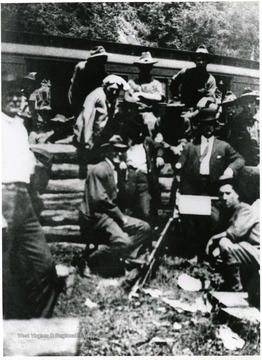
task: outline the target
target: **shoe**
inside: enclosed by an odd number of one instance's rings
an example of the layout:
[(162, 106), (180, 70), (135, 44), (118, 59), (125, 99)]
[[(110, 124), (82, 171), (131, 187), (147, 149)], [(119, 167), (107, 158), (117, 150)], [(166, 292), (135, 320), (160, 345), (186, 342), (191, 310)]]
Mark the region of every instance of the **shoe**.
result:
[(78, 269), (80, 276), (83, 277), (90, 278), (91, 276), (91, 271), (87, 264), (87, 262), (84, 257), (78, 257), (73, 259), (72, 264), (74, 266)]
[(142, 259), (126, 259), (124, 263), (125, 263), (125, 269), (129, 271), (135, 268), (139, 268), (140, 269), (146, 264), (146, 260)]
[(125, 279), (124, 279), (120, 285), (126, 292), (130, 291), (133, 286), (139, 277), (140, 273), (140, 272), (137, 268), (134, 269), (130, 271), (126, 271)]

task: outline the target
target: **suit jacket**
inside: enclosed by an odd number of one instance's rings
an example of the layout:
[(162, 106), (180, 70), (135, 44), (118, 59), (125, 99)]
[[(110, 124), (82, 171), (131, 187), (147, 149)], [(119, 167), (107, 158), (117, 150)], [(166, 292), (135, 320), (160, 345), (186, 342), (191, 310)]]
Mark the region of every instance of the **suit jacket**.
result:
[(84, 200), (80, 208), (81, 212), (84, 214), (86, 219), (90, 218), (90, 220), (94, 219), (101, 216), (106, 215), (122, 225), (124, 216), (124, 215), (116, 204), (117, 196), (117, 187), (114, 178), (114, 174), (112, 169), (107, 161), (102, 161), (95, 165), (89, 165), (87, 178), (85, 184)]
[[(229, 166), (233, 171), (234, 175), (244, 166), (245, 162), (242, 156), (235, 151), (229, 144), (221, 140), (215, 138), (214, 141), (209, 165), (210, 167), (210, 174), (209, 176), (211, 184), (218, 180), (218, 179), (224, 172)], [(181, 177), (180, 192), (184, 194), (189, 194), (193, 195), (196, 194), (195, 184), (200, 174), (200, 138), (192, 143), (188, 143), (185, 147), (183, 153), (182, 153), (178, 162), (181, 164)]]

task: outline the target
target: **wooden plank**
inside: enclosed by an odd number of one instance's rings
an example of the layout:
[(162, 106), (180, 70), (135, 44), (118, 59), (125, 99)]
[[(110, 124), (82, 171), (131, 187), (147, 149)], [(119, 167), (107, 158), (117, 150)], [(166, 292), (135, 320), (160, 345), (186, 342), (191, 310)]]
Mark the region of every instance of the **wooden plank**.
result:
[[(79, 166), (78, 164), (62, 163), (54, 163), (52, 166), (52, 171), (51, 178), (54, 179), (61, 179), (78, 178)], [(165, 164), (165, 166), (161, 169), (160, 173), (160, 177), (173, 177), (173, 172), (172, 168), (170, 164)]]
[(81, 237), (80, 230), (78, 225), (63, 225), (61, 226), (43, 226), (43, 228), (46, 238), (47, 242), (51, 243), (56, 242), (80, 243), (84, 243)]
[(73, 163), (77, 164), (78, 160), (76, 148), (72, 145), (64, 144), (35, 144), (30, 146), (32, 147), (30, 148), (41, 148), (47, 151), (53, 155), (53, 163)]
[(79, 169), (79, 165), (75, 164), (61, 163), (63, 164), (52, 164), (51, 180), (52, 179), (67, 179), (78, 178)]
[(240, 307), (244, 308), (249, 307), (248, 298), (248, 293), (246, 292), (211, 292), (210, 295), (213, 300), (223, 306), (228, 307)]
[(67, 192), (83, 192), (84, 190), (84, 184), (85, 180), (79, 179), (68, 179), (54, 180), (50, 179), (46, 189), (46, 192), (56, 193)]
[(223, 312), (236, 320), (247, 321), (252, 323), (255, 324), (260, 322), (260, 313), (258, 309), (254, 307), (248, 307), (244, 309), (244, 312), (242, 307), (227, 307), (220, 310)]
[(71, 210), (55, 209), (57, 210), (46, 210), (42, 211), (40, 219), (41, 224), (44, 225), (52, 226), (63, 225), (78, 225), (79, 219), (79, 212), (77, 209)]
[(4, 356), (72, 356), (77, 355), (80, 324), (79, 319), (75, 318), (53, 318), (51, 319), (12, 320), (6, 320), (3, 322), (4, 338)]

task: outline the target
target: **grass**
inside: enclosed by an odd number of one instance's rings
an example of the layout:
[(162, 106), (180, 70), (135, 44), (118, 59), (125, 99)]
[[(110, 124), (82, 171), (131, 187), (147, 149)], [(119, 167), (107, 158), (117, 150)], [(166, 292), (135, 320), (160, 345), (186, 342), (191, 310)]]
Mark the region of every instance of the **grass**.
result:
[[(233, 351), (228, 351), (216, 336), (216, 331), (219, 325), (219, 318), (217, 312), (206, 314), (199, 312), (194, 313), (178, 312), (158, 298), (153, 298), (143, 293), (138, 298), (128, 301), (128, 295), (118, 286), (113, 286), (111, 280), (105, 280), (93, 274), (90, 279), (81, 278), (77, 273), (75, 287), (72, 297), (68, 299), (66, 295), (62, 294), (56, 307), (54, 316), (61, 317), (76, 317), (80, 319), (81, 327), (79, 337), (79, 356), (155, 356), (200, 355), (260, 355), (260, 327), (246, 323), (240, 327), (235, 323), (235, 330), (245, 341), (245, 345), (241, 350)], [(219, 275), (211, 272), (207, 266), (192, 265), (185, 260), (177, 257), (169, 257), (165, 255), (154, 277), (150, 283), (150, 288), (155, 288), (167, 293), (169, 297), (182, 300), (189, 303), (193, 303), (196, 297), (200, 296), (204, 292), (187, 292), (178, 288), (177, 283), (178, 276), (184, 272), (198, 278), (204, 283), (206, 279), (210, 281), (209, 288), (216, 289), (221, 279)], [(70, 265), (74, 255), (82, 251), (80, 248), (72, 246), (66, 248), (61, 245), (51, 245), (51, 249), (58, 263)], [(99, 306), (93, 309), (88, 308), (84, 303), (87, 297)], [(173, 327), (174, 322), (181, 325), (180, 331)]]

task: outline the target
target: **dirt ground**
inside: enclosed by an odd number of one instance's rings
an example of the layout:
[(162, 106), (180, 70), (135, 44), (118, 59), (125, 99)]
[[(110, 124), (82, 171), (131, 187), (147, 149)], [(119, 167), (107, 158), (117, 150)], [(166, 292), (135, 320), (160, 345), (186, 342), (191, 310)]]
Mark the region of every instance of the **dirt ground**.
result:
[[(153, 297), (143, 292), (139, 297), (129, 301), (128, 296), (119, 285), (121, 279), (103, 279), (95, 275), (88, 278), (82, 278), (77, 273), (74, 288), (71, 298), (61, 294), (54, 316), (61, 317), (76, 317), (80, 318), (79, 351), (79, 356), (154, 356), (187, 355), (260, 355), (260, 326), (247, 323), (235, 324), (233, 328), (245, 342), (244, 348), (232, 351), (226, 349), (221, 341), (216, 335), (221, 322), (218, 310), (193, 312), (176, 309), (163, 301), (163, 298), (180, 300), (184, 304), (188, 305), (193, 304), (200, 299), (206, 299), (208, 291), (216, 289), (221, 280), (220, 276), (211, 272), (207, 266), (192, 265), (186, 260), (176, 257), (168, 257), (164, 255), (154, 277), (145, 288), (156, 289), (162, 292), (160, 297)], [(56, 259), (57, 263), (70, 265), (74, 255), (81, 253), (82, 249), (76, 246), (51, 245), (51, 249)], [(182, 290), (177, 284), (177, 280), (180, 274), (187, 274), (199, 279), (209, 289), (195, 292)], [(84, 304), (88, 298), (88, 306)]]

